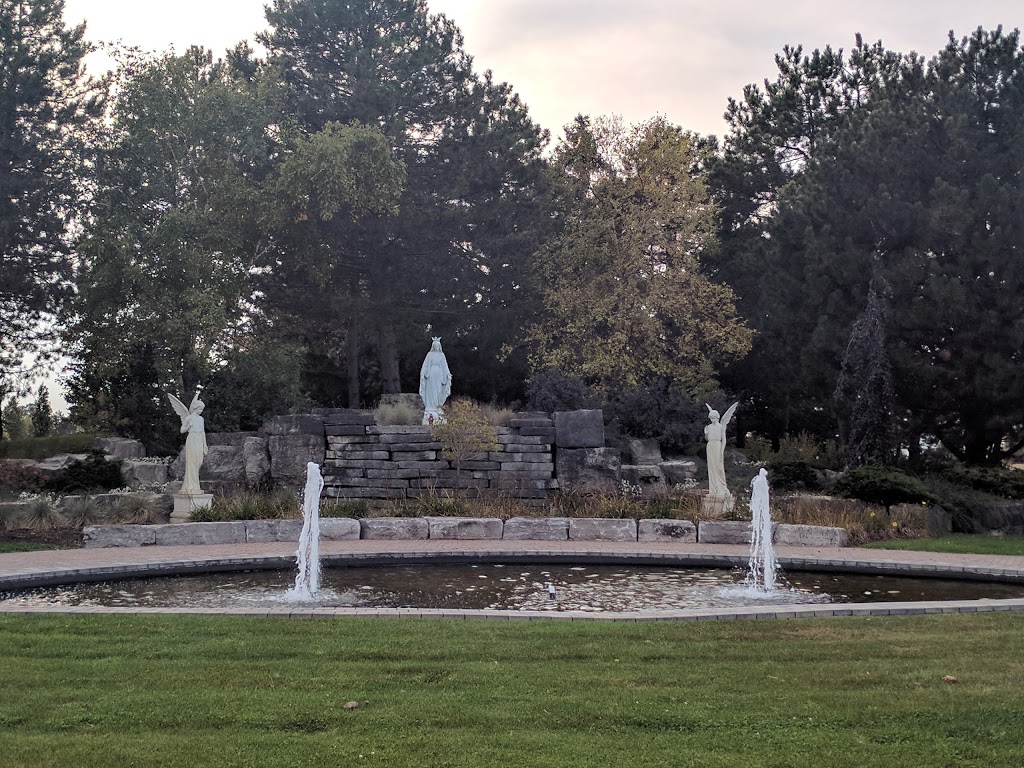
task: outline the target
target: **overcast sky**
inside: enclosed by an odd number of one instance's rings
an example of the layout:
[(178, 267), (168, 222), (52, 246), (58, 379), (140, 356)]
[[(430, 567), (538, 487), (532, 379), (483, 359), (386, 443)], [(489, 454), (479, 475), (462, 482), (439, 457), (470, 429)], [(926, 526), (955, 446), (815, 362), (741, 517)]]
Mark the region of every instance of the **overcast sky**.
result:
[[(744, 85), (775, 77), (774, 55), (786, 45), (802, 45), (807, 52), (827, 45), (848, 50), (859, 31), (869, 43), (881, 40), (888, 49), (932, 56), (945, 44), (950, 29), (960, 38), (978, 27), (1024, 28), (1024, 3), (1019, 0), (859, 0), (842, 3), (813, 0), (428, 0), (431, 12), (447, 14), (462, 29), (466, 49), (475, 59), (478, 70), (491, 69), (498, 80), (510, 82), (530, 108), (533, 118), (557, 138), (576, 114), (621, 114), (627, 122), (637, 122), (659, 114), (691, 131), (721, 135), (726, 131), (722, 117), (729, 97), (740, 98)], [(265, 28), (264, 0), (178, 0), (168, 3), (133, 0), (66, 0), (66, 22), (87, 21), (87, 36), (96, 43), (117, 41), (155, 51), (201, 44), (218, 54)], [(67, 409), (52, 376), (48, 379), (55, 408)]]
[[(815, 0), (471, 0), (427, 0), (431, 11), (447, 14), (463, 31), (466, 49), (475, 59), (478, 69), (491, 69), (498, 80), (509, 81), (528, 105), (535, 120), (556, 135), (579, 112), (592, 115), (619, 113), (630, 123), (661, 114), (685, 128), (702, 133), (724, 134), (723, 114), (729, 97), (740, 98), (744, 85), (775, 77), (774, 56), (785, 44), (802, 45), (808, 51), (828, 45), (848, 50), (859, 31), (869, 43), (881, 40), (887, 48), (931, 57), (943, 46), (951, 29), (961, 38), (978, 27), (1024, 28), (1024, 4), (1019, 0), (858, 0), (844, 3)], [(88, 20), (88, 36), (95, 41), (119, 40), (153, 50), (201, 44), (219, 53), (265, 27), (264, 0), (177, 0), (173, 3), (153, 3), (136, 0), (66, 0), (67, 21)]]

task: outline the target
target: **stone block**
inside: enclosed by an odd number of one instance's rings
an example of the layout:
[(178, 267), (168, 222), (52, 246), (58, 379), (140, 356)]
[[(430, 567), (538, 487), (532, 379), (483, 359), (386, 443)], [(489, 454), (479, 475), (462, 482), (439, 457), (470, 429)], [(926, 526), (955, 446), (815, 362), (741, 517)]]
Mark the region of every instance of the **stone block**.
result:
[(555, 466), (551, 463), (540, 464), (509, 462), (502, 462), (500, 471), (502, 475), (518, 478), (546, 479), (552, 476)]
[(41, 472), (48, 478), (55, 477), (63, 472), (65, 469), (76, 461), (83, 461), (88, 458), (88, 454), (73, 454), (63, 453), (45, 459), (32, 465)]
[(490, 454), (490, 460), (501, 462), (503, 465), (507, 463), (546, 464), (552, 463), (552, 454), (547, 451), (543, 452), (532, 453), (512, 452), (494, 452)]
[(553, 425), (544, 427), (523, 427), (518, 430), (519, 437), (535, 437), (543, 439), (546, 443), (553, 443), (555, 439), (555, 430)]
[(697, 462), (688, 460), (663, 461), (659, 465), (667, 485), (672, 486), (684, 484), (689, 480), (696, 480), (698, 472)]
[(642, 488), (649, 486), (664, 486), (665, 480), (659, 465), (635, 465), (623, 464), (621, 467), (621, 477), (623, 482), (627, 482), (634, 486)]
[(500, 453), (512, 454), (513, 453), (520, 453), (546, 455), (551, 453), (551, 446), (547, 444), (511, 443), (501, 444), (501, 449)]
[(298, 520), (262, 520), (244, 521), (245, 533), (245, 541), (253, 543), (284, 542), (298, 542), (302, 527), (304, 521)]
[(323, 472), (325, 476), (337, 470), (346, 469), (354, 469), (367, 470), (371, 469), (386, 470), (395, 467), (394, 462), (382, 460), (359, 460), (333, 459), (325, 459), (323, 467)]
[(122, 462), (121, 467), (122, 474), (127, 487), (135, 489), (147, 486), (162, 485), (168, 482), (168, 464), (161, 462), (143, 461), (128, 459)]
[(516, 478), (505, 475), (501, 475), (490, 479), (490, 483), (489, 487), (500, 490), (506, 491), (531, 490), (549, 490), (553, 481), (545, 479), (527, 478)]
[(519, 414), (508, 421), (506, 426), (512, 429), (520, 430), (525, 428), (546, 429), (550, 429), (553, 425), (552, 417), (545, 415), (536, 415), (526, 416)]
[(446, 470), (450, 469), (449, 461), (441, 460), (435, 461), (396, 461), (391, 463), (399, 469), (415, 469), (423, 471), (438, 470)]
[(366, 436), (368, 427), (357, 425), (326, 425), (324, 428), (324, 434), (329, 437), (340, 436)]
[(440, 517), (426, 517), (429, 529), (428, 535), (430, 539), (452, 540), (469, 540), (502, 539), (502, 521), (498, 518)]
[(337, 451), (330, 451), (326, 453), (325, 458), (346, 461), (385, 461), (390, 459), (390, 455), (388, 451), (380, 450), (359, 450), (355, 448), (346, 448), (345, 450)]
[(83, 531), (83, 548), (134, 547), (155, 545), (156, 541), (155, 526), (133, 525), (117, 525), (113, 526), (84, 526)]
[(693, 522), (686, 520), (664, 519), (643, 519), (638, 522), (638, 542), (657, 542), (672, 541), (684, 543), (697, 543), (697, 527)]
[(229, 522), (186, 523), (149, 526), (154, 529), (156, 546), (210, 545), (240, 543), (244, 543), (246, 539), (245, 522), (241, 521)]
[(502, 538), (509, 540), (540, 540), (563, 541), (568, 539), (570, 522), (569, 518), (531, 518), (515, 517), (505, 521)]
[(122, 459), (140, 459), (146, 457), (146, 450), (144, 445), (141, 441), (125, 438), (111, 437), (113, 438), (98, 438), (93, 442), (92, 447), (109, 455)]
[(392, 461), (434, 461), (438, 459), (437, 451), (431, 450), (401, 451), (392, 447), (391, 454)]
[(629, 464), (636, 465), (659, 465), (663, 459), (658, 439), (649, 439), (629, 438), (624, 441), (623, 450), (624, 459), (628, 459)]
[(621, 464), (618, 450), (608, 448), (573, 449), (559, 448), (556, 452), (556, 474), (563, 490), (591, 493), (619, 493), (621, 489)]
[(360, 538), (370, 540), (424, 540), (428, 538), (429, 532), (429, 525), (424, 518), (365, 518), (360, 520)]
[(323, 436), (296, 434), (294, 435), (271, 435), (269, 442), (271, 476), (274, 482), (285, 485), (305, 486), (307, 463), (314, 462), (323, 466), (325, 459), (325, 444)]
[(736, 521), (706, 520), (700, 522), (698, 526), (698, 543), (717, 544), (742, 544), (749, 545), (751, 540), (751, 521)]
[(500, 470), (501, 466), (500, 462), (496, 461), (482, 460), (469, 460), (461, 462), (461, 469), (468, 471), (493, 471)]
[(361, 434), (355, 435), (328, 435), (327, 441), (328, 448), (332, 450), (342, 450), (344, 446), (364, 446), (368, 444), (375, 444), (379, 443), (378, 436), (367, 435), (364, 430)]
[(425, 441), (419, 442), (393, 442), (381, 441), (381, 447), (394, 452), (404, 452), (431, 451), (435, 452), (441, 450), (442, 446), (440, 442), (434, 441)]
[(271, 466), (268, 439), (260, 436), (247, 436), (243, 439), (241, 455), (244, 467), (244, 479), (248, 487), (255, 487), (264, 485), (269, 478)]
[(385, 479), (409, 479), (421, 477), (418, 469), (396, 469), (390, 468), (388, 469), (368, 469), (364, 471), (367, 478)]
[(404, 442), (417, 442), (416, 436), (426, 437), (429, 441), (433, 439), (430, 428), (426, 426), (408, 425), (384, 426), (375, 425), (367, 427), (366, 433), (380, 435), (382, 440), (386, 441), (389, 436), (394, 437), (395, 441)]
[(603, 415), (601, 410), (578, 410), (574, 411), (557, 412), (553, 415), (556, 434), (555, 443), (560, 448), (599, 448), (604, 447), (604, 434)]
[(342, 518), (320, 517), (320, 530), (321, 540), (328, 541), (337, 541), (358, 540), (360, 537), (360, 524), (358, 520), (350, 518)]
[(265, 433), (255, 432), (221, 432), (217, 433), (207, 433), (207, 442), (208, 446), (219, 445), (241, 447), (244, 443), (245, 439), (251, 437), (262, 437), (265, 441), (266, 437)]
[(572, 518), (569, 524), (569, 540), (578, 541), (637, 541), (637, 521), (632, 519)]
[(790, 524), (775, 524), (773, 537), (776, 544), (780, 545), (818, 547), (843, 547), (847, 546), (849, 539), (847, 531), (843, 528), (819, 526)]
[(365, 427), (374, 425), (374, 418), (372, 414), (353, 409), (330, 409), (330, 413), (326, 414), (321, 417), (325, 426), (360, 426)]
[(322, 417), (311, 414), (291, 414), (293, 415), (276, 416), (268, 420), (263, 426), (261, 431), (274, 436), (315, 435), (324, 436), (324, 421)]
[(334, 476), (330, 478), (329, 484), (341, 488), (408, 488), (410, 483), (410, 479), (391, 479), (347, 477)]
[(525, 435), (519, 432), (511, 433), (503, 433), (499, 432), (497, 438), (497, 443), (502, 446), (509, 445), (520, 445), (541, 446), (549, 450), (554, 441), (553, 440), (538, 436), (533, 436)]

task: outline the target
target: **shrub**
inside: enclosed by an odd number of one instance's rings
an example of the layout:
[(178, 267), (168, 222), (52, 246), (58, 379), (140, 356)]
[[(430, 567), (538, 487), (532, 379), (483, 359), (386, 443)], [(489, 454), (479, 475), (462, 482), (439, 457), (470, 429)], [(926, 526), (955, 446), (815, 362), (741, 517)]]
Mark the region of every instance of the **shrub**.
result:
[(13, 495), (23, 492), (34, 493), (40, 491), (45, 483), (45, 477), (41, 471), (33, 467), (27, 467), (15, 461), (0, 461), (0, 488), (9, 489)]
[(1017, 500), (1024, 499), (1024, 471), (1001, 467), (968, 467), (961, 465), (952, 465), (942, 469), (939, 474), (945, 479), (953, 483), (1004, 498)]
[[(293, 519), (301, 516), (301, 502), (296, 494), (285, 489), (280, 489), (270, 494), (248, 491), (241, 492), (234, 495), (214, 498), (204, 521), (256, 520), (261, 519)], [(196, 512), (192, 512), (192, 519), (197, 521)]]
[(77, 433), (69, 435), (54, 435), (46, 437), (26, 438), (15, 440), (0, 441), (0, 458), (17, 458), (38, 460), (64, 453), (84, 453), (89, 451), (94, 441), (100, 435), (93, 433)]
[(893, 504), (906, 503), (927, 503), (935, 500), (928, 488), (919, 480), (896, 470), (878, 467), (863, 467), (846, 472), (836, 483), (834, 490), (840, 496), (857, 499), (885, 506), (887, 513)]
[(769, 481), (773, 490), (783, 491), (806, 490), (812, 491), (820, 489), (820, 483), (817, 474), (811, 465), (805, 461), (772, 461), (767, 465), (770, 472)]
[(376, 424), (382, 426), (412, 426), (421, 425), (423, 420), (423, 410), (405, 402), (380, 404), (374, 411), (374, 419)]
[(463, 516), (467, 514), (468, 505), (465, 499), (429, 493), (419, 497), (409, 506), (413, 511), (413, 516)]
[(18, 517), (19, 526), (39, 531), (44, 530), (49, 530), (66, 527), (68, 523), (64, 516), (59, 512), (52, 499), (45, 497), (38, 497), (30, 502)]
[(46, 482), (44, 486), (45, 490), (63, 494), (79, 491), (89, 492), (104, 491), (122, 487), (123, 480), (118, 461), (108, 461), (102, 452), (94, 451), (86, 459), (73, 462), (62, 473)]
[(813, 525), (845, 528), (849, 535), (851, 544), (860, 544), (879, 539), (912, 538), (924, 536), (927, 532), (924, 509), (920, 507), (902, 507), (888, 515), (876, 505), (853, 499), (843, 499), (821, 496), (795, 496), (772, 497), (772, 514), (775, 522), (806, 525)]
[(70, 527), (77, 528), (102, 523), (107, 517), (106, 511), (103, 507), (95, 498), (88, 496), (65, 499), (61, 509), (62, 513)]
[(527, 409), (551, 413), (557, 411), (569, 411), (596, 407), (598, 399), (594, 392), (579, 378), (565, 375), (556, 368), (549, 368), (537, 372), (531, 377), (527, 389)]
[(115, 501), (110, 514), (111, 521), (119, 524), (136, 525), (162, 524), (168, 522), (167, 516), (157, 503), (157, 498), (149, 494), (127, 494)]
[(488, 422), (479, 406), (467, 399), (456, 399), (445, 408), (443, 422), (433, 424), (431, 430), (433, 438), (441, 444), (441, 456), (452, 462), (456, 471), (456, 496), (460, 487), (462, 463), (471, 460), (478, 455), (498, 450), (497, 429)]
[(984, 509), (1001, 503), (1003, 498), (958, 483), (952, 482), (943, 474), (925, 474), (922, 480), (940, 506), (952, 516), (953, 530), (957, 532), (974, 533), (981, 532), (980, 520)]
[(320, 517), (333, 517), (338, 518), (342, 517), (359, 519), (369, 516), (370, 510), (370, 505), (368, 501), (364, 499), (354, 499), (352, 500), (331, 500), (325, 501), (321, 504), (320, 513)]
[(704, 426), (707, 422), (706, 408), (672, 387), (668, 381), (661, 381), (640, 389), (620, 393), (610, 397), (605, 407), (606, 417), (617, 422), (622, 433), (629, 436), (639, 438), (658, 439), (662, 448), (669, 451), (682, 452), (692, 445), (702, 443)]

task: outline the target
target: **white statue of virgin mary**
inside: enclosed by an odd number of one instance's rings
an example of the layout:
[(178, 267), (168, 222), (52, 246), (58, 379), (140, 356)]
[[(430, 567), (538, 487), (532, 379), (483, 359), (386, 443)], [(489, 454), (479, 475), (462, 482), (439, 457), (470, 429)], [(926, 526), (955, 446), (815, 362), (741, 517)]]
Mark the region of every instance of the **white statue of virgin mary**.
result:
[(446, 358), (441, 348), (441, 337), (432, 337), (432, 345), (421, 366), (419, 393), (423, 401), (424, 409), (423, 424), (426, 425), (443, 421), (443, 414), (441, 407), (451, 394), (451, 375)]

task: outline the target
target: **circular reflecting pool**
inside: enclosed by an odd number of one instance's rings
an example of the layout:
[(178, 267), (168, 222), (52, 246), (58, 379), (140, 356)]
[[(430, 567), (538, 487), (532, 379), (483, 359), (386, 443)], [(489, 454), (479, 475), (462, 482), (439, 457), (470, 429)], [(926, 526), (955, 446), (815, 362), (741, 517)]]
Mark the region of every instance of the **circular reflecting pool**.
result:
[[(758, 593), (744, 586), (744, 573), (737, 570), (654, 567), (482, 564), (331, 568), (323, 570), (323, 588), (315, 602), (316, 606), (617, 612), (622, 611), (661, 611), (771, 604), (785, 604), (1024, 598), (1024, 585), (825, 573), (786, 572), (779, 588), (771, 593)], [(291, 571), (253, 571), (101, 582), (0, 593), (0, 606), (27, 605), (218, 608), (280, 607), (296, 603), (285, 594), (295, 578)]]

